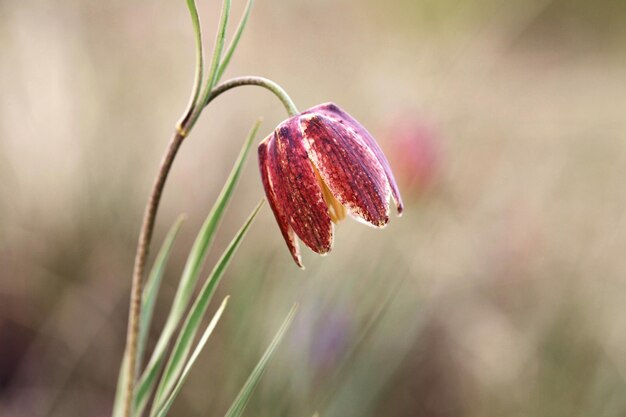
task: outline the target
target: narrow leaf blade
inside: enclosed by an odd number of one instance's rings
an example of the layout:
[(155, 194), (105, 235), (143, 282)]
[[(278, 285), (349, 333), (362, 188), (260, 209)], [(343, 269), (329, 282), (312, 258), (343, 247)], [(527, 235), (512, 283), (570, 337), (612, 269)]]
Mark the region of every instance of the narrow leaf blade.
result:
[(118, 376), (118, 378), (115, 397), (112, 414), (112, 417), (123, 417), (124, 399), (124, 391), (126, 387), (127, 376), (127, 372), (124, 371), (127, 365), (127, 356), (123, 354), (123, 357)]
[(161, 284), (164, 273), (174, 241), (178, 234), (186, 217), (185, 215), (181, 215), (170, 229), (159, 251), (145, 285), (142, 300), (143, 300), (141, 312), (137, 353), (138, 357), (137, 364), (141, 366), (154, 309), (156, 300)]
[(261, 122), (259, 118), (252, 128), (245, 142), (226, 182), (222, 190), (199, 232), (188, 257), (174, 300), (165, 324), (149, 361), (138, 383), (135, 399), (135, 415), (141, 415), (147, 403), (154, 386), (161, 367), (168, 344), (189, 304), (192, 294), (197, 282), (201, 269), (222, 217), (240, 177), (246, 159)]
[(153, 412), (160, 409), (167, 400), (182, 372), (193, 342), (214, 293), (225, 271), (258, 213), (264, 202), (263, 199), (256, 207), (233, 239), (220, 258), (203, 286), (188, 314), (173, 348), (158, 386), (152, 408)]
[(192, 22), (194, 34), (196, 53), (196, 64), (193, 90), (189, 105), (189, 110), (194, 108), (196, 105), (201, 91), (204, 66), (204, 60), (201, 27), (197, 8), (195, 0), (187, 0), (187, 4)]
[[(156, 299), (160, 286), (169, 255), (175, 239), (185, 219), (185, 215), (181, 215), (170, 229), (160, 249), (144, 288), (141, 313), (137, 355), (138, 355), (137, 366), (141, 366), (143, 354)], [(127, 364), (127, 357), (124, 355), (119, 373), (113, 410), (112, 417), (121, 417), (123, 412), (123, 393), (126, 386), (126, 379), (127, 373), (123, 371)]]
[(241, 19), (231, 42), (224, 55), (224, 57), (218, 68), (215, 78), (215, 85), (220, 80), (230, 61), (234, 52), (238, 45), (242, 35), (244, 29), (245, 29), (250, 13), (253, 4), (253, 0), (248, 0)]
[(222, 55), (225, 41), (227, 25), (230, 13), (231, 0), (223, 0), (222, 9), (218, 28), (215, 41), (212, 59), (209, 71), (207, 75), (207, 80), (201, 101), (202, 105), (201, 108), (205, 106), (212, 90), (216, 83), (216, 77), (219, 65)]
[(179, 393), (187, 377), (197, 358), (203, 349), (217, 324), (226, 306), (230, 296), (226, 296), (204, 332), (194, 350), (189, 360), (186, 364), (181, 374), (172, 391), (156, 414), (150, 414), (159, 417), (164, 417), (168, 412)]
[(225, 416), (228, 417), (239, 417), (243, 412), (250, 398), (267, 367), (272, 356), (276, 350), (290, 325), (298, 309), (298, 303), (294, 304), (275, 336), (271, 343), (259, 361), (241, 390)]

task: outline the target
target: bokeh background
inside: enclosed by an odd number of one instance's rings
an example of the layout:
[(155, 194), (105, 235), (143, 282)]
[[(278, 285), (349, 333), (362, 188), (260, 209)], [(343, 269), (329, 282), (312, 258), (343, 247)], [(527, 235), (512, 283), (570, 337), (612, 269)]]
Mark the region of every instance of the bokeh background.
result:
[[(388, 0), (256, 1), (249, 26), (226, 76), (253, 74), (270, 77), (285, 87), (301, 110), (325, 101), (334, 101), (363, 122), (380, 142), (394, 168), (408, 209), (381, 231), (348, 220), (337, 228), (335, 249), (324, 259), (304, 250), (305, 272), (293, 265), (268, 207), (264, 208), (223, 281), (210, 312), (224, 295), (231, 294), (229, 306), (171, 413), (179, 416), (223, 415), (294, 301), (301, 303), (299, 315), (245, 412), (249, 416), (456, 416), (625, 416), (626, 402), (626, 3), (620, 0)], [(188, 99), (194, 64), (193, 36), (184, 0), (93, 1), (1, 0), (0, 9), (0, 416), (97, 416), (109, 414), (124, 341), (132, 260), (143, 208), (164, 147)], [(212, 104), (178, 155), (159, 214), (153, 253), (180, 212), (188, 215), (167, 270), (153, 328), (155, 336), (164, 319), (189, 248), (256, 116), (264, 116), (263, 137), (285, 116), (279, 102), (265, 90), (247, 87), (227, 93)], [(253, 154), (214, 245), (206, 272), (263, 193)], [(219, 9), (217, 1), (200, 1), (205, 40), (210, 47)], [(231, 32), (244, 3), (234, 0)]]

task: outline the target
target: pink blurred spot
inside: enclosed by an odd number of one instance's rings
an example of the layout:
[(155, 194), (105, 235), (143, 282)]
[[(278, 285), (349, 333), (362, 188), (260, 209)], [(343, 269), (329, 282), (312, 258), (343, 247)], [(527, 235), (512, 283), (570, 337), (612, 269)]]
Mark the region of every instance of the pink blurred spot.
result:
[(397, 115), (391, 118), (385, 124), (382, 139), (385, 144), (385, 149), (388, 155), (389, 161), (397, 180), (401, 184), (401, 193), (415, 197), (430, 189), (436, 181), (441, 167), (441, 145), (439, 132), (433, 123), (413, 113), (405, 113), (401, 115)]

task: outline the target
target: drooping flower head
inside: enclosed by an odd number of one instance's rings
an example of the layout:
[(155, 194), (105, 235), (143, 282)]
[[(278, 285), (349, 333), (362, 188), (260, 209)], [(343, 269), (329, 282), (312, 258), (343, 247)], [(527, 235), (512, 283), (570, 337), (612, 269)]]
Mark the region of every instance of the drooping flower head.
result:
[(282, 122), (273, 133), (261, 142), (258, 149), (260, 171), (266, 195), (284, 238), (296, 263), (302, 268), (297, 236), (316, 253), (324, 254), (331, 250), (333, 239), (333, 224), (345, 218), (347, 213), (358, 220), (375, 227), (384, 227), (389, 220), (390, 198), (394, 200), (399, 216), (402, 212), (403, 205), (396, 183), (386, 158), (378, 145), (366, 129), (352, 117), (333, 103), (326, 103), (311, 108)]

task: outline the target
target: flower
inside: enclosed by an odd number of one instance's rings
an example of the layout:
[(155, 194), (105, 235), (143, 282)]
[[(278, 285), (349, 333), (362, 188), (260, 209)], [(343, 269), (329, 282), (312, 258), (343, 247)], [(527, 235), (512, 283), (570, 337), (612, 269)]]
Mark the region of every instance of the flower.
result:
[(333, 241), (333, 225), (346, 217), (346, 213), (358, 220), (375, 227), (384, 227), (389, 220), (390, 196), (394, 200), (399, 216), (402, 212), (403, 204), (395, 180), (385, 156), (373, 138), (361, 124), (333, 103), (326, 103), (311, 108), (282, 122), (271, 135), (262, 141), (258, 148), (259, 164), (265, 193), (284, 238), (296, 264), (303, 268), (296, 235), (313, 251), (323, 255), (330, 251)]

